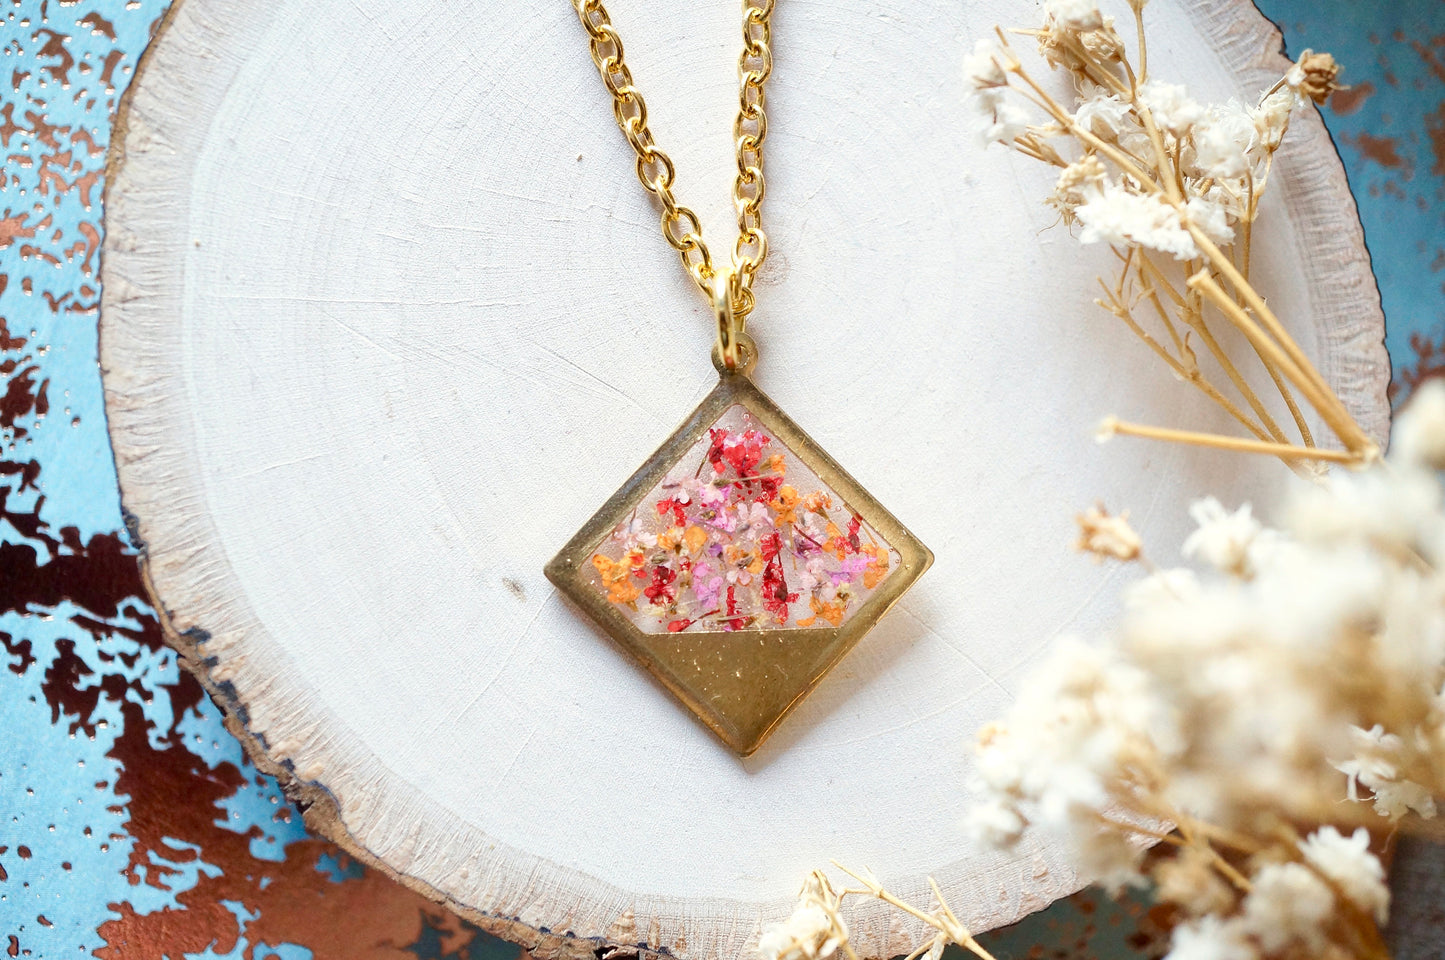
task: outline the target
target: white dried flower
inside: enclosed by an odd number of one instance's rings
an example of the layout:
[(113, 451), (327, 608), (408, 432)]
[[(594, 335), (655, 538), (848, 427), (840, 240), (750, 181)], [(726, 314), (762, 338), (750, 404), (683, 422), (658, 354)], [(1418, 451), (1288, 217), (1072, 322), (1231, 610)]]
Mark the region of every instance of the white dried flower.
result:
[(1335, 768), (1346, 776), (1346, 796), (1351, 801), (1360, 801), (1359, 789), (1361, 785), (1372, 793), (1375, 811), (1385, 817), (1396, 820), (1413, 810), (1424, 819), (1433, 819), (1437, 813), (1436, 801), (1426, 787), (1407, 779), (1398, 779), (1398, 769), (1394, 761), (1403, 752), (1404, 742), (1399, 736), (1385, 732), (1383, 726), (1377, 724), (1368, 731), (1352, 725), (1351, 732), (1356, 753), (1352, 759), (1332, 764)]
[(1227, 912), (1235, 904), (1236, 896), (1232, 889), (1224, 882), (1206, 850), (1196, 845), (1188, 845), (1175, 858), (1162, 860), (1153, 872), (1156, 899), (1180, 906), (1192, 917)]
[(1222, 204), (1198, 195), (1190, 197), (1186, 205), (1185, 215), (1188, 221), (1200, 230), (1213, 243), (1223, 246), (1233, 243), (1235, 239), (1235, 229), (1230, 225), (1227, 210)]
[(1231, 179), (1243, 177), (1253, 169), (1254, 161), (1251, 152), (1255, 147), (1258, 136), (1253, 118), (1247, 110), (1231, 99), (1226, 105), (1213, 105), (1192, 129), (1192, 140), (1195, 148), (1194, 161), (1201, 175), (1217, 178)]
[(1146, 676), (1107, 649), (1067, 638), (1057, 641), (1051, 652), (1022, 686), (1022, 692), (1005, 721), (981, 730), (976, 768), (981, 782), (975, 790), (983, 806), (995, 808), (979, 815), (978, 826), (996, 819), (1000, 827), (1012, 826), (997, 809), (1014, 809), (1025, 821), (1068, 839), (1079, 872), (1112, 887), (1139, 882), (1138, 866), (1145, 850), (1129, 832), (1100, 829), (1099, 814), (1112, 805), (1112, 792), (1136, 770), (1159, 763), (1163, 751), (1174, 749), (1178, 743), (1169, 707), (1151, 694)]
[(988, 801), (971, 805), (967, 816), (966, 829), (971, 839), (977, 846), (987, 849), (1007, 850), (1012, 848), (1022, 834), (1025, 825), (1024, 820), (1012, 804), (994, 797)]
[(1272, 152), (1278, 148), (1288, 128), (1293, 110), (1297, 102), (1294, 94), (1288, 89), (1281, 89), (1271, 94), (1252, 112), (1259, 144), (1265, 151)]
[(1420, 386), (1410, 400), (1404, 415), (1400, 417), (1391, 437), (1391, 455), (1409, 466), (1440, 470), (1445, 469), (1445, 380), (1431, 379)]
[(1335, 898), (1327, 884), (1310, 869), (1298, 862), (1265, 865), (1251, 879), (1251, 890), (1244, 900), (1243, 919), (1244, 929), (1257, 940), (1265, 953), (1273, 953), (1294, 942), (1303, 943), (1308, 949), (1319, 950), (1325, 942), (1323, 926), (1335, 908)]
[(840, 918), (836, 921), (821, 907), (815, 904), (800, 904), (784, 923), (770, 925), (759, 938), (758, 951), (767, 960), (822, 960), (833, 955), (847, 938), (847, 933)]
[(1094, 0), (1046, 0), (1046, 18), (1043, 28), (1037, 32), (1039, 52), (1051, 66), (1064, 68), (1082, 77), (1088, 74), (1090, 62), (1107, 64), (1122, 61), (1124, 54), (1123, 43), (1113, 25), (1113, 18), (1102, 16)]
[(1307, 98), (1321, 105), (1339, 86), (1337, 79), (1341, 68), (1329, 53), (1316, 53), (1307, 48), (1283, 78), (1286, 85), (1302, 98)]
[(997, 88), (1007, 86), (1007, 76), (1003, 68), (1003, 54), (996, 41), (989, 39), (979, 39), (975, 45), (974, 52), (963, 57), (963, 70), (966, 79), (973, 89), (978, 90)]
[(1001, 94), (1004, 88), (989, 88), (978, 91), (973, 100), (979, 109), (982, 121), (978, 129), (979, 142), (985, 146), (995, 143), (1008, 144), (1027, 131), (1029, 115), (1017, 105), (999, 96), (987, 96), (991, 94)]
[(1390, 895), (1385, 883), (1384, 869), (1379, 860), (1369, 849), (1370, 836), (1363, 827), (1358, 827), (1349, 838), (1343, 837), (1334, 826), (1326, 826), (1311, 834), (1300, 846), (1304, 859), (1329, 880), (1354, 904), (1374, 916), (1379, 924), (1387, 920)]
[(1244, 179), (1211, 179), (1206, 181), (1209, 185), (1208, 190), (1200, 191), (1200, 182), (1192, 180), (1186, 181), (1186, 190), (1191, 198), (1200, 197), (1222, 208), (1225, 212), (1231, 227), (1244, 219), (1248, 211), (1247, 198), (1251, 185)]
[(1204, 107), (1188, 96), (1186, 88), (1182, 85), (1150, 80), (1140, 87), (1138, 93), (1139, 99), (1150, 112), (1158, 125), (1178, 137), (1183, 135), (1205, 116)]
[[(1417, 552), (1432, 562), (1445, 560), (1445, 534), (1442, 530), (1441, 487), (1434, 475), (1420, 470), (1396, 470), (1390, 473), (1373, 471), (1357, 474), (1332, 474), (1325, 484), (1301, 491), (1287, 506), (1287, 524), (1298, 532), (1298, 538), (1307, 544), (1369, 544), (1392, 543)], [(1399, 418), (1408, 424), (1408, 411)]]
[(1070, 226), (1076, 219), (1075, 212), (1079, 204), (1098, 194), (1106, 177), (1106, 170), (1103, 164), (1096, 156), (1089, 154), (1069, 164), (1061, 171), (1053, 192), (1044, 202), (1059, 211), (1065, 223)]
[(1199, 256), (1197, 245), (1183, 225), (1179, 210), (1156, 195), (1137, 194), (1112, 181), (1106, 181), (1098, 194), (1076, 208), (1075, 213), (1083, 228), (1078, 239), (1084, 243), (1106, 242), (1118, 246), (1137, 245), (1167, 253), (1182, 261)]
[(1085, 819), (1081, 818), (1072, 825), (1072, 852), (1074, 865), (1082, 877), (1103, 888), (1112, 896), (1117, 896), (1126, 888), (1147, 886), (1148, 882), (1140, 869), (1147, 850), (1147, 844), (1116, 829), (1096, 826), (1090, 832)]
[(1366, 784), (1372, 790), (1374, 798), (1374, 810), (1384, 816), (1397, 820), (1412, 810), (1424, 819), (1433, 819), (1437, 814), (1437, 805), (1428, 788), (1411, 780), (1380, 780), (1372, 784)]
[(1105, 63), (1122, 61), (1124, 54), (1123, 42), (1114, 27), (1114, 19), (1110, 17), (1103, 17), (1100, 27), (1081, 32), (1078, 39), (1087, 54), (1099, 61)]
[(848, 941), (848, 927), (837, 911), (837, 898), (824, 875), (816, 871), (806, 879), (800, 892), (797, 906), (786, 921), (768, 926), (759, 937), (758, 950), (765, 960), (822, 960), (831, 956)]
[(1096, 88), (1091, 95), (1081, 100), (1073, 116), (1074, 122), (1081, 128), (1105, 140), (1116, 140), (1132, 126), (1137, 127), (1133, 120), (1130, 105), (1119, 97), (1106, 92), (1101, 88)]
[(1207, 497), (1191, 504), (1189, 511), (1198, 527), (1184, 542), (1182, 552), (1186, 557), (1202, 559), (1221, 572), (1243, 578), (1251, 577), (1254, 571), (1250, 558), (1251, 549), (1262, 530), (1261, 524), (1253, 518), (1250, 504), (1245, 504), (1231, 514), (1215, 497)]
[(1080, 538), (1076, 549), (1092, 554), (1098, 562), (1108, 557), (1127, 562), (1139, 558), (1142, 547), (1142, 540), (1129, 524), (1127, 510), (1118, 515), (1111, 515), (1100, 506), (1093, 506), (1077, 516), (1076, 521), (1080, 529)]
[(1055, 186), (1055, 195), (1073, 198), (1080, 198), (1097, 193), (1101, 190), (1107, 174), (1106, 168), (1096, 155), (1089, 154), (1067, 165), (1061, 172)]
[(1097, 30), (1104, 25), (1103, 17), (1095, 0), (1045, 0), (1045, 11), (1059, 26), (1072, 31), (1084, 31)]
[(1232, 920), (1224, 920), (1216, 916), (1204, 916), (1198, 920), (1177, 925), (1171, 934), (1171, 947), (1163, 960), (1253, 960), (1258, 954), (1247, 938), (1239, 922)]

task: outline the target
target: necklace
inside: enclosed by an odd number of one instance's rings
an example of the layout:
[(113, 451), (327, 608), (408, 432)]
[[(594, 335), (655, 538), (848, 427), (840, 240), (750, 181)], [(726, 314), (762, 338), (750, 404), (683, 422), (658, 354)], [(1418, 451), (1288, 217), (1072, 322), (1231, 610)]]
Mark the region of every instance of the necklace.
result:
[(701, 235), (699, 219), (673, 196), (674, 165), (654, 143), (643, 98), (634, 86), (619, 39), (601, 0), (573, 0), (601, 78), (613, 99), (615, 120), (636, 154), (636, 176), (662, 206), (661, 231), (711, 305), (718, 324), (712, 356), (719, 383), (690, 416), (549, 562), (545, 573), (555, 586), (737, 753), (747, 757), (930, 566), (933, 554), (750, 381), (759, 353), (744, 325), (755, 304), (751, 284), (769, 249), (760, 214), (764, 193), (763, 149), (767, 128), (764, 87), (772, 68), (769, 24), (775, 0), (744, 0), (739, 106), (733, 129), (738, 170), (733, 192), (739, 232), (729, 266), (715, 265)]

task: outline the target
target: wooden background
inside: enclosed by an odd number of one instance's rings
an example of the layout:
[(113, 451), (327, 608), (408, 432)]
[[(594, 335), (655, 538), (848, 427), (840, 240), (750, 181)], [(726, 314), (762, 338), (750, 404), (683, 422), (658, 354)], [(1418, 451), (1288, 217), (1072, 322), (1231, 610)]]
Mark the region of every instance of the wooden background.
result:
[[(284, 953), (283, 940), (324, 955), (398, 955), (479, 949), (480, 939), (369, 874), (342, 865), (319, 842), (301, 839), (286, 823), (272, 785), (257, 782), (217, 727), (213, 709), (175, 671), (170, 655), (156, 645), (155, 624), (139, 601), (107, 474), (94, 375), (94, 241), (99, 229), (98, 184), (107, 110), (156, 10), (77, 7), (43, 9), (37, 4), (9, 13), (29, 61), (17, 63), (3, 134), (12, 156), (6, 200), (3, 299), (8, 369), (6, 482), (6, 648), (11, 652), (13, 685), (3, 702), (7, 727), (27, 730), (25, 747), (0, 754), (7, 809), (16, 810), (0, 858), (8, 872), (0, 916), (15, 932), (17, 949), (44, 955), (95, 947), (120, 957), (129, 942), (197, 953), (212, 944), (218, 954), (261, 942)], [(1427, 30), (1384, 31), (1358, 42), (1380, 80), (1339, 119), (1369, 224), (1372, 198), (1396, 228), (1372, 234), (1407, 250), (1389, 263), (1398, 278), (1385, 300), (1429, 305), (1439, 289), (1428, 268), (1432, 250), (1402, 239), (1401, 220), (1423, 225), (1418, 239), (1438, 235), (1438, 161), (1429, 152), (1429, 123), (1412, 132), (1397, 109), (1362, 127), (1390, 91), (1425, 99), (1435, 83)], [(1396, 352), (1401, 384), (1432, 367), (1427, 340)], [(350, 919), (321, 932), (315, 917), (327, 907)], [(1436, 309), (1413, 328), (1427, 337), (1440, 311)], [(182, 793), (196, 798), (193, 806), (173, 802)], [(93, 891), (94, 900), (73, 896), (76, 888)], [(1425, 269), (1401, 269), (1414, 256)], [(1394, 325), (1393, 342), (1410, 326)]]

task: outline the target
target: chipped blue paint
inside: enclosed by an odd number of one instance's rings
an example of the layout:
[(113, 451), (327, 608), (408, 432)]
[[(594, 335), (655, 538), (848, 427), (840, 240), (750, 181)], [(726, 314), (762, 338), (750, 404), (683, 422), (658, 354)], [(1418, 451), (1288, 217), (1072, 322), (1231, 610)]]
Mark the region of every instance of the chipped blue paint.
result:
[[(1342, 79), (1354, 89), (1334, 99), (1325, 119), (1341, 155), (1358, 204), (1388, 323), (1386, 343), (1398, 369), (1415, 363), (1409, 336), (1420, 333), (1438, 342), (1445, 330), (1445, 195), (1445, 8), (1438, 2), (1301, 2), (1297, 0), (1257, 0), (1257, 5), (1283, 29), (1292, 57), (1306, 47), (1332, 51), (1346, 69)], [(1431, 130), (1441, 139), (1432, 145)]]

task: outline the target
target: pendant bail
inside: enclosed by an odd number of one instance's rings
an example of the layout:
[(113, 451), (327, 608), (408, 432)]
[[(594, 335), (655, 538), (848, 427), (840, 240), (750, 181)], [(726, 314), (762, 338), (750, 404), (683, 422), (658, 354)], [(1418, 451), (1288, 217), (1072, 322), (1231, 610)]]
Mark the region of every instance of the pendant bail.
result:
[(757, 361), (757, 348), (745, 331), (746, 318), (737, 314), (734, 308), (737, 279), (737, 274), (729, 268), (721, 268), (712, 276), (710, 287), (712, 305), (717, 322), (717, 337), (713, 352), (713, 362), (721, 374), (749, 374)]

